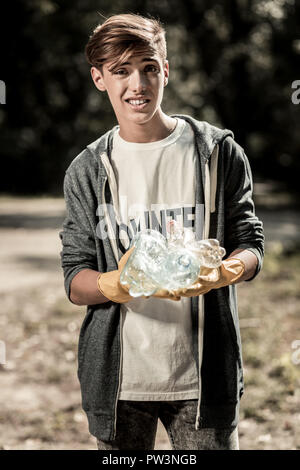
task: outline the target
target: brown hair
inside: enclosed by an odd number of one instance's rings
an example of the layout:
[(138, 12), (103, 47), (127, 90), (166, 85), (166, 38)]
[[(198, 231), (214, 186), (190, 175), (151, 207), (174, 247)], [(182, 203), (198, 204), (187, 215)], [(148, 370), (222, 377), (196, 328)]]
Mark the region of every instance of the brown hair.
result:
[(126, 61), (133, 53), (136, 55), (158, 53), (164, 62), (166, 59), (167, 51), (165, 35), (165, 31), (160, 21), (152, 18), (147, 18), (137, 14), (130, 14), (111, 15), (104, 23), (97, 26), (90, 37), (85, 49), (87, 61), (93, 66), (97, 67), (102, 73), (102, 64), (108, 60), (113, 61), (109, 70), (113, 71), (122, 63)]

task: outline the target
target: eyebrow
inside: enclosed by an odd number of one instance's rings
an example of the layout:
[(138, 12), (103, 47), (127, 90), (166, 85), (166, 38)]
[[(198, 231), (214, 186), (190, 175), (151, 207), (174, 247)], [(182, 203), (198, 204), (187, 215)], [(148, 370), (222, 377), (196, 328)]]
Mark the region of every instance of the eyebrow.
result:
[[(153, 61), (157, 63), (158, 65), (158, 61), (156, 59), (152, 58), (143, 58), (141, 62), (151, 62)], [(129, 62), (124, 62), (126, 63), (122, 63), (121, 66), (127, 65), (131, 65), (131, 63)]]

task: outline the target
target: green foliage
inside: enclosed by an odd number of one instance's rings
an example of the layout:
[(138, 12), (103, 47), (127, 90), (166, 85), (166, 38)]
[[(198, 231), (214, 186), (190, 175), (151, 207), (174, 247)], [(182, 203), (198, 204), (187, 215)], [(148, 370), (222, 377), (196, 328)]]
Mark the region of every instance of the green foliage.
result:
[(1, 30), (1, 44), (5, 45), (1, 54), (3, 68), (0, 79), (5, 81), (7, 89), (6, 104), (0, 107), (1, 140), (0, 145), (5, 177), (2, 181), (1, 192), (61, 194), (64, 171), (70, 162), (87, 144), (96, 139), (115, 124), (116, 120), (107, 96), (97, 91), (93, 85), (84, 55), (84, 47), (93, 28), (111, 14), (130, 12), (159, 17), (167, 31), (170, 77), (163, 103), (163, 111), (190, 114), (199, 119), (233, 130), (237, 141), (246, 149), (254, 174), (283, 181), (291, 189), (298, 191), (300, 133), (296, 132), (300, 118), (300, 105), (291, 103), (292, 82), (300, 78), (300, 48), (299, 43), (300, 3), (290, 0), (228, 0), (145, 1), (119, 0), (115, 2), (88, 0), (84, 1), (18, 0), (14, 2), (14, 11), (6, 13), (7, 30)]

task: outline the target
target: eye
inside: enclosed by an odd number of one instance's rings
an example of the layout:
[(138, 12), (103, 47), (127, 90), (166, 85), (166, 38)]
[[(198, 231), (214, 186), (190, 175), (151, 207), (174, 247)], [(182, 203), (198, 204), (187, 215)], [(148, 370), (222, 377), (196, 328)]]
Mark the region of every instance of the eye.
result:
[(127, 72), (126, 71), (125, 69), (120, 69), (112, 73), (115, 75), (123, 75)]
[[(146, 66), (145, 69), (146, 72), (154, 73), (158, 73), (159, 71), (158, 67), (152, 64), (150, 64)], [(119, 69), (115, 71), (112, 73), (115, 75), (123, 76), (127, 74), (127, 70), (125, 69)]]
[(150, 68), (151, 70), (149, 71), (153, 72), (157, 72), (159, 71), (157, 67), (154, 65), (149, 65), (145, 68), (148, 69)]

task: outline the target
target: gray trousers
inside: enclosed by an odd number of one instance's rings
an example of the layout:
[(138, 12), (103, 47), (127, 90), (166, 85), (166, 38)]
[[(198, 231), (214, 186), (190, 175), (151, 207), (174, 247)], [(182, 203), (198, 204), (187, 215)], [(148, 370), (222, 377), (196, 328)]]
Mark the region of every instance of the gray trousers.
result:
[(117, 431), (115, 440), (111, 441), (104, 441), (97, 439), (98, 450), (154, 450), (158, 419), (159, 418), (167, 431), (170, 441), (173, 450), (239, 450), (238, 432), (236, 428), (217, 429), (209, 428), (195, 429), (195, 422), (197, 407), (197, 400), (157, 401), (139, 401), (119, 400), (117, 406)]

